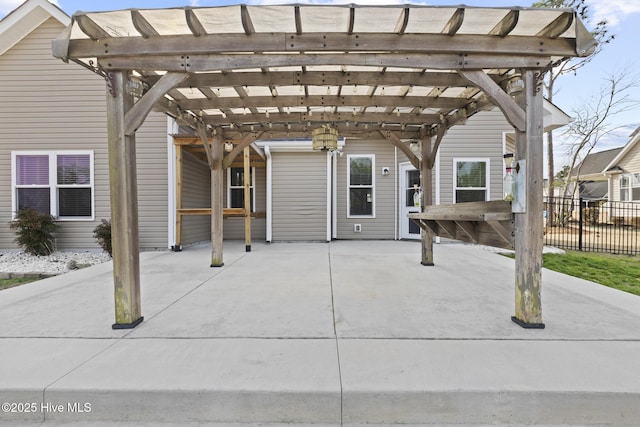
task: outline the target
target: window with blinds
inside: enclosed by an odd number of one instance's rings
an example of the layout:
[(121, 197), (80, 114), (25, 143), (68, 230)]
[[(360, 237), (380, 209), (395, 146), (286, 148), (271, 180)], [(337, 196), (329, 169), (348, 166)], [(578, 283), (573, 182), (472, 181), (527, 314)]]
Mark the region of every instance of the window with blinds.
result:
[[(244, 168), (232, 167), (227, 169), (227, 207), (232, 208), (244, 208)], [(255, 184), (255, 167), (250, 167), (250, 200), (251, 212), (255, 212), (255, 194), (254, 190)]]
[(626, 174), (622, 175), (619, 179), (620, 201), (640, 201), (640, 173), (635, 173), (633, 174)]
[(374, 195), (375, 184), (374, 179), (375, 159), (374, 155), (349, 155), (348, 158), (348, 196), (347, 201), (348, 217), (373, 217), (375, 212)]
[(489, 182), (489, 159), (454, 159), (454, 194), (455, 198), (454, 203), (481, 201), (489, 200), (488, 182)]
[(13, 211), (17, 213), (20, 209), (31, 208), (44, 213), (48, 213), (60, 219), (93, 219), (93, 152), (37, 152), (13, 152), (12, 156), (13, 180)]

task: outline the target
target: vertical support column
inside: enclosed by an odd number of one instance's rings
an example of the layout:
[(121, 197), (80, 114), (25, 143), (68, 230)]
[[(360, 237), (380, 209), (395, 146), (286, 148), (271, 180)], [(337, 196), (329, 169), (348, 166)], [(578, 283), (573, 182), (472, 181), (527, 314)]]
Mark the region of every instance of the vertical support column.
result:
[(516, 130), (516, 159), (526, 161), (526, 212), (515, 214), (514, 232), (515, 260), (515, 316), (511, 317), (514, 322), (525, 328), (543, 329), (545, 325), (542, 321), (541, 296), (541, 280), (543, 233), (543, 106), (543, 94), (538, 85), (538, 70), (525, 70), (522, 74), (525, 92), (519, 96), (518, 102), (525, 111), (526, 128), (524, 133)]
[[(432, 172), (432, 168), (430, 163), (431, 149), (432, 142), (431, 137), (423, 137), (421, 145), (421, 150), (420, 175), (422, 191), (421, 210), (423, 213), (426, 206), (432, 204), (432, 183), (433, 179)], [(425, 266), (434, 266), (433, 247), (433, 233), (429, 230), (422, 229), (421, 234), (421, 243), (422, 249), (421, 264)]]
[(174, 251), (181, 251), (182, 219), (181, 208), (182, 210), (182, 192), (183, 170), (183, 149), (182, 145), (176, 145), (176, 190), (175, 195), (176, 199), (175, 203), (176, 209), (176, 221), (175, 242)]
[(125, 135), (125, 116), (134, 104), (133, 98), (126, 90), (129, 71), (115, 71), (108, 74), (109, 93), (107, 95), (107, 114), (111, 214), (113, 257), (113, 267), (115, 306), (115, 322), (112, 329), (132, 329), (143, 321), (141, 314), (138, 213), (135, 134)]
[(221, 267), (224, 265), (223, 260), (223, 183), (223, 167), (222, 163), (224, 154), (222, 138), (214, 136), (212, 141), (211, 152), (212, 157), (211, 178), (211, 242), (212, 246), (211, 267)]
[(248, 146), (244, 148), (244, 161), (243, 165), (244, 177), (244, 214), (245, 236), (245, 242), (246, 252), (251, 252), (251, 197), (250, 186), (251, 182), (250, 155), (250, 149)]

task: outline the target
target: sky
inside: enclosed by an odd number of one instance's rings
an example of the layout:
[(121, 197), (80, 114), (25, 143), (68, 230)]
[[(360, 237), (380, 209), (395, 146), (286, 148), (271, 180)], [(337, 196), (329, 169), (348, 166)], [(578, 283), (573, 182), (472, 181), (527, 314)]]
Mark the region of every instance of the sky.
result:
[[(616, 38), (574, 75), (564, 75), (558, 80), (553, 102), (571, 116), (575, 116), (578, 108), (585, 105), (593, 105), (607, 85), (606, 79), (618, 74), (623, 70), (628, 69), (629, 80), (636, 79), (640, 82), (640, 56), (636, 47), (640, 37), (640, 0), (587, 0), (591, 13), (591, 22), (595, 23), (602, 19), (606, 19), (609, 31)], [(243, 3), (249, 4), (284, 3), (289, 1), (248, 0), (244, 1), (227, 0), (85, 0), (49, 0), (70, 15), (79, 10), (88, 11), (113, 10), (132, 8), (157, 8), (191, 6), (213, 6)], [(638, 105), (630, 105), (632, 108), (611, 118), (609, 128), (613, 130), (608, 136), (600, 140), (594, 152), (622, 146), (628, 142), (630, 133), (640, 126), (640, 84), (626, 92), (630, 101), (637, 101)], [(436, 5), (456, 5), (463, 3), (469, 6), (497, 7), (530, 6), (536, 0), (415, 0), (410, 3)], [(556, 170), (568, 161), (566, 154), (569, 138), (562, 135), (561, 131), (554, 133), (556, 166)], [(382, 1), (374, 0), (347, 0), (343, 1), (329, 0), (297, 0), (296, 3), (353, 3), (370, 4), (409, 3), (405, 1), (391, 0)], [(24, 0), (0, 0), (0, 18), (19, 6)]]

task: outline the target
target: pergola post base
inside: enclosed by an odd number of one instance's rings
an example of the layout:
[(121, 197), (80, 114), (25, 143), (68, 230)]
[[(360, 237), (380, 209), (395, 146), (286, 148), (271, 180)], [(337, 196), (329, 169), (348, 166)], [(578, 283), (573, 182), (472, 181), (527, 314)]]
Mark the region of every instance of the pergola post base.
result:
[(113, 330), (128, 329), (132, 329), (136, 327), (143, 322), (144, 318), (145, 317), (140, 317), (140, 318), (130, 323), (124, 324), (113, 323), (112, 328)]
[(512, 316), (511, 319), (513, 322), (525, 329), (544, 329), (546, 324), (542, 323), (528, 323), (517, 318), (518, 317)]

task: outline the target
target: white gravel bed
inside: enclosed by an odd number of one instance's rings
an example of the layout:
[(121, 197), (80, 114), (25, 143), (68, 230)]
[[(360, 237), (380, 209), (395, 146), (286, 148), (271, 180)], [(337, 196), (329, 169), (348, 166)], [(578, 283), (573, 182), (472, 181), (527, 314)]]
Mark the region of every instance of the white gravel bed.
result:
[(61, 274), (72, 270), (106, 262), (112, 259), (107, 253), (95, 251), (96, 252), (74, 252), (58, 251), (48, 256), (34, 256), (21, 251), (5, 251), (0, 253), (0, 272), (9, 273), (38, 273)]

